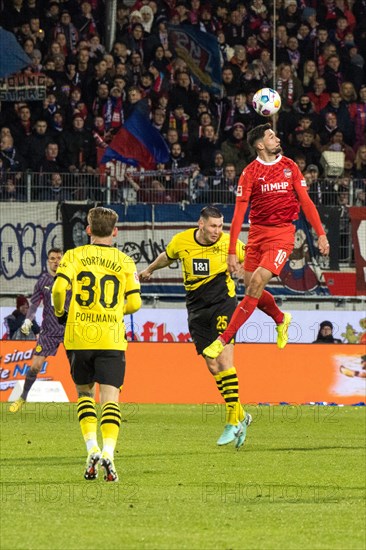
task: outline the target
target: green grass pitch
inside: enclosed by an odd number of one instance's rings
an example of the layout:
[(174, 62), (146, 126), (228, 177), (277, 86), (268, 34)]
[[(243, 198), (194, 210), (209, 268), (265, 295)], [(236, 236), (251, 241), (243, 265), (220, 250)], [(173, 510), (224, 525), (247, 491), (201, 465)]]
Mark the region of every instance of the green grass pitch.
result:
[(121, 405), (123, 421), (116, 457), (116, 465), (120, 479), (119, 484), (107, 484), (101, 477), (89, 483), (83, 479), (85, 452), (74, 404), (28, 404), (18, 415), (9, 415), (7, 403), (1, 407), (1, 479), (0, 550), (28, 549), (41, 550), (195, 549), (200, 550), (273, 549), (290, 550), (303, 549), (365, 549), (365, 407), (280, 406), (247, 407), (254, 416), (244, 448), (237, 452), (233, 445), (217, 448), (216, 441), (223, 428), (223, 407), (212, 405)]

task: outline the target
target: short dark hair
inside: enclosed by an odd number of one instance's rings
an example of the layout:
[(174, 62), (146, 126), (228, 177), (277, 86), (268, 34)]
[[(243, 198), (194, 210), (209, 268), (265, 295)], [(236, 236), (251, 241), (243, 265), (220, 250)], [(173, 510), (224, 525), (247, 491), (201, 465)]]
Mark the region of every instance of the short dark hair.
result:
[(51, 253), (62, 254), (63, 254), (63, 250), (61, 248), (55, 247), (50, 249), (49, 249), (47, 253), (47, 258), (49, 257)]
[(203, 208), (202, 209), (200, 213), (200, 217), (207, 219), (210, 217), (217, 218), (221, 218), (224, 216), (223, 215), (217, 207), (213, 206), (207, 206)]
[(257, 141), (263, 139), (264, 136), (266, 131), (272, 129), (271, 125), (270, 123), (266, 123), (255, 127), (248, 133), (247, 140), (249, 146), (255, 149), (255, 145)]

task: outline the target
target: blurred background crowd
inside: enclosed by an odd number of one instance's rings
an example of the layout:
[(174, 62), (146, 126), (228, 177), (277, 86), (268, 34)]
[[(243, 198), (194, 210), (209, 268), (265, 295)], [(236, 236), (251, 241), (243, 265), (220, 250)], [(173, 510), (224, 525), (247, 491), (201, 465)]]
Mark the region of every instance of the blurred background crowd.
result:
[[(275, 10), (271, 0), (140, 0), (117, 4), (113, 44), (110, 51), (106, 47), (106, 6), (102, 0), (1, 0), (0, 25), (14, 34), (32, 63), (22, 71), (24, 75), (41, 74), (46, 75), (46, 97), (43, 101), (2, 102), (0, 114), (0, 149), (1, 201), (28, 201), (24, 173), (33, 173), (31, 200), (100, 199), (105, 176), (100, 177), (100, 156), (137, 105), (164, 137), (170, 149), (170, 160), (146, 178), (132, 169), (113, 179), (113, 200), (123, 200), (130, 194), (139, 202), (234, 202), (237, 179), (243, 169), (253, 158), (246, 141), (248, 130), (267, 120), (255, 113), (251, 104), (253, 94), (261, 87), (272, 87), (281, 94), (282, 107), (274, 122), (285, 153), (296, 161), (307, 181), (310, 194), (317, 205), (365, 205), (366, 155), (366, 0), (285, 0), (276, 2)], [(223, 94), (215, 97), (193, 78), (187, 64), (170, 45), (168, 25), (190, 26), (216, 37), (219, 46)], [(342, 153), (329, 161), (329, 153)]]

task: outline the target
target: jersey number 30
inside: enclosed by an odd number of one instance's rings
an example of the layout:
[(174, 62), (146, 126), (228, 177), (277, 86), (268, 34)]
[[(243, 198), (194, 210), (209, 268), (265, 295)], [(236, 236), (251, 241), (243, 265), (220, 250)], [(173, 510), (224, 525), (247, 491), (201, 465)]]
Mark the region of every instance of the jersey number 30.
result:
[[(81, 293), (75, 295), (75, 299), (80, 306), (89, 308), (96, 303), (98, 287), (100, 288), (99, 301), (103, 308), (111, 309), (115, 307), (117, 303), (120, 283), (117, 277), (113, 275), (104, 275), (99, 281), (99, 285), (96, 284), (97, 278), (92, 272), (86, 271), (81, 271), (77, 276), (77, 281), (81, 282)], [(106, 301), (106, 297), (108, 297), (108, 302)]]

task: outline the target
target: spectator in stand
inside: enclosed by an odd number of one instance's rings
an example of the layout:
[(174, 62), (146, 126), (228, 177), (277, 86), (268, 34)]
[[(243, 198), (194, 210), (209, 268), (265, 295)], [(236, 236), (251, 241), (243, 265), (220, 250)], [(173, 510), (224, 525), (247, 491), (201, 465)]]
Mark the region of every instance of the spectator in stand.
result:
[(322, 125), (322, 121), (320, 116), (315, 112), (314, 107), (310, 99), (306, 93), (300, 96), (299, 101), (294, 104), (292, 112), (289, 116), (293, 117), (297, 124), (299, 124), (299, 121), (305, 117), (311, 121), (311, 126), (316, 132)]
[(14, 145), (14, 141), (12, 136), (10, 132), (1, 136), (0, 143), (0, 160), (2, 164), (2, 170), (9, 172), (24, 172), (28, 167), (24, 158), (18, 151), (18, 150)]
[(333, 53), (336, 53), (336, 48), (334, 44), (330, 41), (329, 37), (329, 33), (327, 28), (321, 25), (319, 25), (316, 30), (316, 34), (314, 38), (309, 45), (309, 49), (306, 53), (306, 59), (312, 59), (316, 62), (320, 76), (323, 76), (326, 60), (326, 48), (331, 46)]
[(238, 178), (237, 178), (235, 165), (231, 163), (227, 163), (224, 168), (223, 175), (220, 182), (212, 185), (209, 200), (210, 203), (214, 203), (231, 204), (235, 203), (236, 193)]
[(234, 48), (233, 48), (227, 44), (224, 30), (223, 29), (219, 29), (216, 34), (220, 50), (221, 67), (225, 66), (224, 65), (229, 63), (234, 54)]
[(96, 96), (93, 102), (92, 107), (92, 112), (93, 116), (104, 116), (107, 110), (107, 105), (109, 97), (109, 87), (107, 82), (100, 82), (97, 89)]
[(68, 10), (63, 8), (60, 14), (60, 20), (56, 25), (54, 29), (54, 37), (56, 37), (60, 32), (64, 34), (66, 38), (68, 52), (74, 54), (76, 53), (77, 45), (79, 38), (79, 34), (76, 26), (72, 23), (71, 16)]
[(135, 108), (138, 108), (140, 112), (146, 116), (150, 116), (150, 105), (148, 99), (144, 97), (140, 89), (136, 86), (130, 86), (127, 91), (127, 101), (124, 107), (124, 119), (126, 120), (132, 113)]
[(245, 38), (248, 34), (248, 27), (243, 14), (238, 11), (237, 9), (233, 9), (229, 15), (229, 21), (226, 26), (224, 30), (225, 30), (226, 42), (232, 47), (238, 44), (243, 44)]
[[(293, 151), (294, 155), (296, 151), (296, 144), (300, 142), (297, 141), (297, 134), (302, 133), (301, 141), (300, 145), (302, 144), (303, 138), (303, 132), (306, 130), (311, 129), (315, 131), (315, 126), (312, 119), (310, 115), (300, 115), (300, 118), (298, 119), (298, 123), (296, 127), (292, 133), (288, 136), (288, 140), (291, 145), (294, 146)], [(316, 147), (320, 150), (320, 137), (316, 132), (314, 138), (314, 143)]]
[[(8, 339), (12, 340), (16, 332), (20, 329), (24, 322), (29, 308), (29, 303), (27, 298), (23, 295), (19, 295), (16, 300), (16, 309), (10, 315), (5, 318), (5, 322), (8, 328)], [(40, 331), (40, 328), (36, 320), (33, 319), (31, 329), (34, 335), (38, 335)]]
[(273, 78), (273, 62), (271, 59), (271, 54), (269, 49), (265, 48), (261, 50), (260, 55), (256, 62), (257, 69), (262, 81), (264, 86), (269, 86)]
[(170, 150), (171, 150), (174, 144), (179, 143), (179, 137), (177, 129), (173, 128), (171, 128), (167, 130), (166, 137), (166, 141)]
[(222, 69), (222, 79), (224, 90), (224, 94), (228, 99), (232, 101), (235, 95), (240, 92), (240, 83), (234, 72), (233, 66), (228, 65), (224, 65)]
[(108, 67), (106, 62), (103, 58), (98, 62), (97, 62), (94, 68), (94, 73), (93, 77), (86, 82), (85, 86), (84, 95), (84, 99), (86, 103), (89, 108), (91, 107), (95, 98), (97, 94), (98, 88), (100, 84), (106, 84), (110, 90), (112, 83), (112, 78), (108, 74)]
[(93, 77), (93, 65), (90, 59), (90, 48), (84, 47), (83, 48), (79, 48), (76, 59), (76, 68), (74, 80), (75, 80), (74, 85), (80, 86), (84, 88), (87, 86), (87, 82)]
[(351, 122), (351, 118), (346, 105), (342, 100), (341, 96), (339, 91), (334, 91), (330, 93), (330, 101), (320, 113), (323, 117), (330, 112), (335, 113), (337, 118), (337, 124), (341, 127), (344, 134), (346, 143), (352, 146), (354, 139), (354, 129)]
[(316, 135), (312, 127), (302, 131), (303, 136), (302, 143), (296, 147), (297, 152), (301, 153), (305, 156), (307, 165), (312, 164), (320, 166), (320, 159), (321, 155), (318, 149), (314, 143)]
[[(276, 53), (277, 51), (276, 57), (281, 55), (281, 54), (285, 49), (287, 44), (288, 36), (286, 27), (282, 24), (277, 24), (276, 31)], [(262, 44), (261, 45), (266, 48), (272, 53), (273, 47), (269, 41), (268, 45)]]
[(196, 149), (193, 160), (195, 162), (199, 165), (201, 171), (204, 172), (211, 167), (214, 162), (215, 154), (218, 148), (219, 144), (218, 136), (215, 132), (215, 128), (211, 125), (203, 126), (203, 132), (202, 137), (198, 138)]
[(324, 71), (324, 77), (326, 82), (326, 86), (329, 93), (335, 92), (339, 92), (342, 83), (345, 79), (344, 69), (341, 66), (341, 62), (340, 58), (338, 54), (331, 54), (327, 60)]
[(302, 62), (306, 59), (306, 53), (309, 47), (311, 40), (311, 28), (309, 24), (303, 19), (297, 30), (297, 34), (296, 36), (298, 40), (299, 48), (300, 53)]
[(23, 0), (12, 0), (9, 4), (3, 5), (1, 13), (2, 25), (5, 29), (15, 34), (21, 26), (26, 17), (26, 9), (23, 4)]
[(268, 49), (272, 49), (273, 43), (271, 28), (270, 24), (266, 21), (263, 21), (259, 28), (259, 32), (257, 36), (257, 40), (260, 47), (263, 48)]
[(359, 99), (356, 104), (352, 107), (351, 114), (352, 122), (354, 126), (355, 138), (355, 142), (353, 146), (356, 152), (357, 148), (363, 144), (366, 144), (366, 85), (362, 85), (360, 89), (359, 94)]
[(300, 72), (299, 77), (301, 81), (303, 86), (304, 92), (308, 93), (309, 91), (311, 92), (314, 88), (315, 83), (319, 76), (318, 71), (316, 64), (314, 60), (309, 59), (305, 61), (305, 62)]
[(297, 0), (284, 0), (284, 9), (280, 9), (279, 16), (279, 22), (283, 24), (286, 28), (287, 32), (290, 36), (294, 36), (298, 27), (299, 27), (301, 20), (301, 13), (297, 6)]
[(138, 52), (143, 60), (144, 57), (145, 47), (145, 40), (146, 40), (144, 31), (143, 27), (141, 23), (135, 23), (122, 39), (122, 40), (126, 45), (128, 50), (132, 52)]
[[(89, 0), (80, 0), (76, 10), (70, 3), (51, 2), (44, 14), (34, 1), (30, 7), (27, 0), (26, 14), (14, 29), (29, 52), (40, 51), (34, 58), (31, 71), (45, 69), (48, 95), (43, 113), (33, 101), (30, 105), (18, 103), (17, 111), (30, 107), (31, 120), (46, 117), (52, 137), (60, 139), (65, 133), (62, 111), (67, 113), (67, 122), (73, 127), (72, 118), (76, 108), (86, 121), (84, 128), (91, 138), (92, 123), (87, 123), (91, 106), (103, 98), (102, 115), (109, 113), (114, 120), (109, 104), (115, 101), (119, 115), (118, 128), (139, 102), (148, 116), (151, 102), (159, 110), (174, 114), (178, 105), (184, 105), (183, 114), (188, 115), (189, 139), (184, 143), (185, 123), (177, 110), (176, 126), (181, 126), (179, 142), (184, 146), (187, 160), (196, 160), (199, 117), (206, 109), (221, 123), (218, 130), (215, 121), (203, 116), (204, 124), (212, 122), (216, 132), (223, 131), (216, 137), (215, 150), (236, 122), (244, 123), (246, 132), (259, 121), (250, 104), (254, 88), (266, 85), (280, 90), (284, 102), (277, 122), (285, 147), (291, 145), (294, 153), (301, 151), (295, 142), (303, 140), (303, 133), (298, 133), (299, 120), (314, 113), (305, 111), (300, 103), (313, 102), (316, 114), (323, 110), (324, 121), (327, 111), (335, 111), (347, 145), (357, 148), (365, 143), (366, 118), (361, 83), (365, 84), (364, 59), (366, 52), (362, 22), (363, 12), (358, 1), (350, 9), (343, 0), (319, 5), (317, 11), (293, 0), (285, 0), (277, 12), (277, 64), (283, 59), (297, 71), (308, 98), (300, 93), (296, 98), (297, 81), (293, 75), (281, 74), (282, 65), (276, 67), (276, 75), (282, 79), (279, 83), (270, 81), (273, 71), (271, 59), (272, 43), (270, 21), (273, 17), (267, 2), (260, 0), (236, 3), (228, 16), (227, 1), (213, 5), (194, 0), (191, 6), (182, 1), (173, 3), (170, 9), (165, 3), (140, 0), (131, 9), (122, 5), (117, 8), (117, 38), (112, 55), (106, 52), (100, 37), (105, 36), (100, 8)], [(186, 62), (169, 50), (167, 21), (172, 19), (183, 24), (193, 24), (217, 38), (220, 45), (225, 96), (222, 102), (199, 89), (197, 81), (193, 84)], [(11, 105), (4, 105), (0, 118), (5, 124), (19, 127), (20, 121)], [(342, 92), (339, 101), (335, 95), (328, 105), (328, 93), (321, 78), (326, 65), (327, 79), (333, 85), (337, 81), (336, 93)], [(322, 129), (322, 146), (327, 144), (336, 125)], [(162, 133), (167, 132), (168, 117), (157, 116), (156, 123)], [(80, 86), (80, 93), (69, 109), (70, 86)], [(337, 55), (344, 69), (341, 74), (331, 66)], [(106, 84), (110, 92), (100, 99), (99, 84)], [(151, 62), (155, 68), (153, 76), (142, 77)], [(141, 89), (123, 97), (134, 81)], [(17, 13), (22, 9), (22, 0), (13, 0)], [(16, 136), (15, 147), (22, 147), (26, 142)], [(198, 99), (202, 100), (205, 93), (208, 97), (198, 111)], [(53, 55), (42, 63), (42, 55), (49, 51)], [(356, 104), (353, 87), (361, 97)], [(111, 90), (116, 86), (122, 89), (122, 95)], [(115, 76), (123, 78), (123, 82), (112, 82)], [(27, 120), (19, 132), (27, 132)], [(287, 143), (290, 133), (294, 136), (293, 143)], [(134, 47), (129, 47), (127, 40), (134, 40)], [(232, 59), (235, 46), (236, 55), (232, 63), (227, 63)], [(7, 6), (5, 20), (9, 22)], [(317, 123), (310, 126), (317, 131)], [(122, 35), (127, 41), (121, 44)], [(246, 102), (242, 93), (247, 92)], [(140, 96), (135, 101), (133, 94)]]
[(306, 159), (304, 155), (300, 153), (296, 153), (298, 154), (294, 155), (294, 161), (297, 165), (302, 173), (304, 173), (306, 169)]
[(304, 176), (306, 180), (308, 188), (308, 192), (310, 197), (316, 206), (322, 205), (327, 206), (333, 206), (337, 204), (337, 194), (334, 187), (334, 181), (330, 179), (319, 179), (319, 170), (318, 166), (312, 164), (308, 165), (305, 171)]
[(299, 74), (301, 66), (301, 54), (298, 47), (299, 45), (296, 36), (289, 36), (286, 44), (286, 48), (282, 49), (278, 62), (283, 63), (287, 63), (291, 65), (291, 70), (293, 75), (299, 77)]
[(45, 174), (50, 173), (57, 173), (61, 172), (66, 171), (60, 160), (59, 155), (59, 147), (58, 143), (54, 141), (50, 141), (45, 147), (44, 156), (40, 161), (38, 171)]
[(161, 132), (162, 135), (165, 135), (167, 129), (168, 123), (166, 119), (166, 112), (159, 108), (157, 108), (153, 111), (152, 116), (152, 125)]
[(331, 136), (334, 131), (339, 128), (337, 116), (334, 112), (327, 112), (324, 117), (325, 121), (325, 125), (323, 129), (319, 132), (320, 142), (321, 146), (328, 144)]
[(234, 56), (230, 59), (229, 64), (233, 66), (237, 74), (236, 78), (240, 77), (242, 73), (245, 73), (248, 68), (248, 64), (245, 47), (239, 44), (234, 46)]
[(170, 113), (168, 121), (168, 128), (172, 128), (177, 130), (178, 134), (179, 142), (185, 147), (190, 139), (192, 126), (190, 123), (190, 118), (188, 114), (184, 112), (184, 107), (181, 103), (174, 106), (174, 110)]
[(247, 37), (245, 46), (246, 56), (248, 63), (252, 63), (255, 60), (259, 59), (260, 57), (261, 52), (263, 51), (261, 47), (258, 42), (257, 36), (253, 34)]
[(52, 140), (58, 142), (59, 139), (61, 135), (65, 128), (65, 118), (64, 114), (62, 110), (57, 110), (53, 115), (50, 122), (49, 127), (50, 133)]
[(247, 96), (243, 91), (235, 95), (234, 100), (232, 104), (228, 109), (226, 114), (224, 126), (224, 131), (226, 132), (230, 131), (235, 123), (242, 123), (247, 131), (253, 127), (255, 123), (255, 114), (253, 108), (249, 107), (247, 103)]
[(329, 321), (324, 321), (320, 323), (319, 330), (316, 340), (312, 343), (323, 344), (341, 344), (342, 342), (340, 339), (334, 338), (333, 333), (333, 328), (334, 330), (333, 324)]
[(209, 200), (209, 178), (201, 173), (197, 165), (192, 165), (193, 171), (191, 177), (191, 194), (190, 199), (192, 203), (208, 204)]
[(52, 139), (50, 134), (48, 131), (48, 125), (45, 119), (40, 118), (35, 122), (32, 135), (28, 138), (27, 144), (26, 157), (29, 168), (36, 172), (39, 171), (42, 158), (43, 158), (46, 146)]
[(125, 35), (128, 30), (129, 24), (129, 7), (123, 4), (117, 4), (116, 21), (116, 40), (121, 41), (122, 37)]
[(67, 168), (67, 171), (74, 173), (80, 170), (81, 166), (85, 165), (89, 168), (94, 168), (96, 164), (96, 152), (95, 143), (93, 138), (91, 132), (84, 128), (84, 119), (80, 113), (76, 113), (73, 118), (71, 129), (64, 132), (60, 138), (60, 154), (63, 161)]
[(278, 92), (281, 97), (281, 109), (286, 112), (290, 112), (293, 105), (300, 97), (303, 93), (303, 88), (301, 82), (297, 77), (292, 74), (292, 69), (290, 64), (286, 63), (281, 63), (278, 68), (276, 82), (274, 87)]
[(315, 112), (319, 114), (322, 110), (326, 107), (330, 100), (330, 94), (326, 90), (326, 85), (324, 77), (319, 77), (314, 80), (313, 90), (309, 90), (307, 94), (314, 107)]
[(9, 126), (13, 137), (15, 145), (23, 156), (26, 152), (27, 146), (27, 140), (32, 132), (32, 127), (33, 127), (30, 108), (28, 105), (23, 105), (18, 111), (18, 120)]
[(190, 116), (190, 117), (194, 117), (197, 110), (198, 100), (198, 95), (192, 86), (190, 76), (187, 72), (179, 71), (175, 77), (175, 85), (171, 89), (170, 94), (170, 104), (172, 110), (177, 105), (182, 105), (184, 108), (184, 112)]
[(221, 145), (221, 149), (224, 159), (225, 164), (235, 165), (236, 175), (240, 175), (243, 170), (252, 159), (251, 151), (245, 138), (245, 126), (240, 122), (238, 122), (233, 125), (228, 137)]
[(171, 175), (166, 177), (166, 187), (169, 191), (175, 188), (176, 181), (180, 176), (180, 169), (187, 167), (189, 164), (182, 149), (182, 145), (179, 143), (174, 143), (171, 148), (171, 152), (169, 161), (165, 164), (165, 169), (173, 171)]
[(53, 201), (62, 202), (72, 200), (72, 195), (69, 189), (66, 189), (63, 184), (63, 180), (60, 173), (55, 172), (50, 175), (45, 186), (40, 192), (39, 196), (39, 200), (46, 201)]
[(80, 13), (74, 17), (74, 21), (75, 25), (79, 34), (80, 39), (84, 40), (88, 40), (96, 33), (100, 33), (101, 29), (97, 20), (94, 16), (91, 3), (85, 0), (83, 0), (80, 5)]
[(361, 179), (366, 180), (366, 144), (359, 146), (356, 152), (356, 155), (354, 163), (353, 175), (355, 179)]
[(11, 176), (5, 178), (5, 182), (2, 186), (0, 193), (0, 201), (5, 202), (25, 202), (26, 198), (24, 194), (20, 188), (16, 176), (12, 174)]
[(217, 150), (214, 156), (214, 161), (213, 165), (206, 170), (204, 174), (208, 179), (209, 188), (213, 189), (220, 184), (223, 176), (224, 170), (224, 158), (222, 152), (219, 150)]
[(343, 152), (345, 155), (345, 162), (349, 161), (352, 165), (355, 159), (355, 153), (353, 149), (348, 145), (344, 141), (344, 136), (342, 131), (339, 128), (331, 133), (329, 143), (323, 146), (321, 150), (322, 152), (327, 151)]

